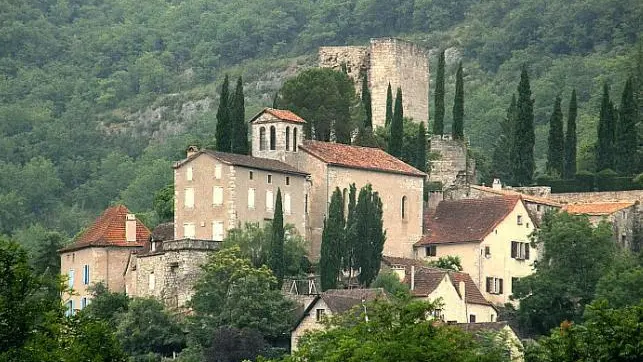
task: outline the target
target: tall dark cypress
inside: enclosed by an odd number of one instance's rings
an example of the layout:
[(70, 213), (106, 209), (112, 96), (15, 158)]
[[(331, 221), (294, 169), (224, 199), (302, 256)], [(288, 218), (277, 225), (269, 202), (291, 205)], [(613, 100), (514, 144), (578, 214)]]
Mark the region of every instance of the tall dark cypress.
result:
[(531, 92), (527, 67), (523, 66), (518, 87), (518, 97), (516, 107), (516, 119), (513, 138), (512, 157), (512, 178), (514, 183), (521, 186), (530, 185), (533, 181), (533, 176), (535, 167), (534, 158), (534, 146), (535, 142), (534, 121), (533, 105), (534, 101), (531, 98)]
[(386, 111), (385, 126), (387, 127), (391, 124), (393, 117), (393, 102), (391, 85), (389, 82), (387, 90), (386, 107)]
[(271, 248), (269, 258), (269, 265), (278, 281), (278, 287), (280, 288), (282, 284), (285, 271), (284, 250), (284, 239), (285, 235), (283, 217), (282, 198), (280, 188), (278, 188), (275, 205), (273, 221), (272, 222), (272, 229)]
[(327, 217), (324, 224), (322, 235), (320, 262), (321, 286), (323, 291), (336, 288), (339, 274), (342, 266), (342, 256), (341, 251), (344, 244), (344, 228), (345, 224), (344, 215), (344, 203), (342, 194), (339, 188), (336, 188), (332, 195)]
[(229, 82), (228, 75), (225, 75), (223, 83), (221, 87), (220, 100), (216, 116), (217, 120), (215, 136), (216, 136), (216, 150), (223, 152), (231, 152), (231, 141), (232, 139), (229, 104)]
[(360, 191), (355, 211), (356, 234), (358, 238), (357, 245), (356, 266), (361, 270), (358, 279), (361, 286), (369, 286), (378, 274), (382, 256), (383, 246), (386, 239), (386, 233), (383, 228), (383, 223), (382, 219), (383, 209), (382, 202), (377, 192), (373, 192), (371, 184), (367, 184)]
[(548, 147), (547, 164), (546, 169), (548, 174), (557, 177), (562, 177), (564, 164), (564, 142), (563, 117), (561, 107), (561, 98), (557, 95), (552, 114), (550, 119), (548, 143)]
[(516, 118), (516, 98), (514, 93), (510, 105), (507, 110), (507, 115), (501, 124), (500, 134), (499, 134), (494, 146), (492, 157), (492, 176), (495, 178), (499, 178), (503, 183), (512, 184), (512, 159), (513, 131)]
[(634, 88), (634, 80), (631, 76), (626, 82), (622, 95), (619, 115), (616, 129), (615, 148), (615, 161), (616, 171), (625, 175), (633, 175), (642, 170), (638, 170), (638, 134), (637, 132), (638, 112)]
[(614, 169), (614, 165), (615, 157), (614, 152), (615, 121), (614, 117), (615, 115), (614, 108), (609, 95), (609, 88), (607, 84), (604, 84), (600, 110), (597, 134), (598, 138), (596, 146), (596, 168), (598, 172), (605, 169)]
[[(345, 234), (345, 243), (342, 249), (342, 264), (343, 268), (351, 271), (356, 268), (356, 262), (355, 260), (358, 246), (355, 241), (358, 240), (357, 235), (355, 211), (356, 203), (357, 191), (355, 183), (354, 183), (349, 186), (347, 211), (344, 236)], [(346, 200), (344, 200), (345, 204)]]
[(236, 84), (235, 92), (230, 101), (230, 115), (232, 130), (231, 152), (239, 154), (249, 154), (248, 129), (245, 119), (245, 105), (242, 78), (240, 75)]
[(426, 129), (424, 125), (424, 122), (420, 122), (418, 128), (418, 132), (416, 138), (416, 150), (414, 164), (415, 168), (423, 172), (426, 172), (426, 154), (427, 146)]
[(444, 129), (444, 123), (445, 105), (444, 101), (445, 93), (445, 51), (441, 50), (439, 57), (434, 98), (434, 113), (433, 134), (438, 135), (443, 135)]
[(398, 158), (402, 155), (403, 137), (403, 117), (402, 94), (402, 90), (398, 87), (396, 92), (395, 105), (392, 121), (390, 127), (390, 133), (388, 145), (388, 153)]
[(463, 78), (463, 74), (462, 63), (460, 62), (456, 73), (456, 77), (455, 96), (453, 108), (453, 120), (452, 135), (453, 139), (458, 140), (464, 140), (464, 99)]
[(370, 91), (368, 85), (368, 75), (365, 70), (362, 75), (362, 88), (361, 99), (364, 109), (365, 113), (364, 128), (372, 130), (372, 111), (371, 96)]
[(577, 103), (576, 92), (575, 88), (572, 92), (569, 107), (567, 123), (567, 128), (565, 138), (565, 149), (564, 168), (563, 177), (566, 179), (572, 179), (576, 173), (576, 158), (577, 138), (576, 131)]

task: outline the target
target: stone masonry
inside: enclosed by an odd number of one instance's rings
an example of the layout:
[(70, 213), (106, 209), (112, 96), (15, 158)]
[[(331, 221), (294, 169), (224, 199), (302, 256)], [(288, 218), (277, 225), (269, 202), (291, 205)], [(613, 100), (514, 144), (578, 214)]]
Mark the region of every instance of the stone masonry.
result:
[(349, 46), (319, 47), (319, 63), (321, 67), (327, 67), (340, 70), (344, 63), (349, 76), (354, 80), (357, 93), (361, 93), (361, 85), (360, 74), (364, 71), (368, 72), (369, 85), (372, 100), (373, 126), (384, 126), (386, 110), (386, 95), (388, 84), (391, 84), (394, 98), (397, 87), (401, 87), (403, 96), (403, 105), (404, 115), (417, 121), (427, 121), (429, 112), (428, 100), (429, 96), (429, 70), (428, 53), (425, 49), (404, 40), (393, 38), (371, 39), (369, 46)]
[(453, 140), (448, 136), (433, 136), (430, 141), (431, 152), (439, 154), (439, 158), (435, 160), (430, 160), (431, 168), (429, 175), (429, 181), (434, 182), (441, 182), (444, 190), (453, 185), (459, 177), (466, 176), (464, 179), (465, 183), (475, 183), (475, 163), (473, 159), (468, 156), (468, 148), (465, 142)]

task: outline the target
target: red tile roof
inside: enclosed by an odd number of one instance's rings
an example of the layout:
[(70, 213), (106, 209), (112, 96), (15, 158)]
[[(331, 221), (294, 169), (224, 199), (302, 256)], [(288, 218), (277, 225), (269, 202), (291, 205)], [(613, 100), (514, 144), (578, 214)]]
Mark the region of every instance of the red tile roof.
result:
[(150, 232), (144, 224), (140, 220), (136, 219), (136, 242), (127, 242), (125, 233), (126, 217), (130, 212), (124, 205), (118, 205), (109, 208), (104, 211), (102, 215), (97, 218), (92, 225), (80, 234), (75, 240), (73, 244), (60, 250), (60, 252), (66, 252), (80, 249), (88, 247), (108, 246), (125, 247), (141, 247), (150, 236)]
[(486, 305), (492, 305), (483, 295), (469, 274), (461, 272), (450, 271), (449, 275), (455, 288), (459, 291), (459, 284), (461, 281), (465, 283), (465, 301), (466, 303)]
[(502, 196), (478, 199), (446, 200), (439, 203), (436, 211), (425, 216), (424, 225), (424, 235), (414, 246), (420, 246), (430, 244), (457, 243), (466, 242), (481, 242), (488, 234), (492, 232), (499, 223), (503, 221), (521, 199), (520, 196)]
[(535, 196), (518, 192), (513, 190), (503, 189), (494, 189), (490, 187), (483, 186), (477, 185), (471, 185), (470, 187), (477, 190), (494, 194), (498, 195), (519, 196), (524, 200), (528, 202), (556, 207), (561, 208), (562, 204), (550, 199)]
[(364, 169), (415, 176), (422, 177), (426, 176), (426, 174), (409, 165), (378, 148), (374, 148), (354, 146), (336, 143), (306, 140), (299, 148), (310, 154), (331, 165), (339, 166), (358, 169)]
[(281, 120), (294, 123), (305, 123), (307, 122), (296, 114), (289, 110), (285, 110), (270, 108), (266, 108), (260, 112), (253, 117), (250, 121), (251, 123), (255, 121), (258, 117), (265, 113), (268, 113)]
[(604, 203), (585, 203), (573, 204), (565, 205), (563, 209), (571, 214), (582, 214), (586, 215), (595, 216), (609, 215), (614, 213), (625, 208), (633, 206), (635, 204), (632, 202), (606, 202)]

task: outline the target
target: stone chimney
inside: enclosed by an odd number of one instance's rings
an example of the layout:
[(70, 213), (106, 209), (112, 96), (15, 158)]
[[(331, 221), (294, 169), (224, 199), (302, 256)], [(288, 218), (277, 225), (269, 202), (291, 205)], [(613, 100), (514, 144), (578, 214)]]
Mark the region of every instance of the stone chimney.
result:
[(499, 178), (494, 178), (493, 181), (492, 185), (492, 189), (497, 190), (501, 190), (502, 188), (502, 184)]
[(413, 265), (411, 265), (410, 278), (410, 290), (413, 291), (415, 286), (415, 266)]
[(466, 303), (466, 298), (465, 300), (466, 293), (465, 295), (466, 291), (465, 283), (464, 281), (460, 281), (458, 285), (458, 289), (460, 294), (463, 301), (464, 302)]
[(133, 214), (127, 214), (126, 216), (125, 227), (126, 241), (129, 242), (136, 242), (136, 223), (137, 225), (136, 216)]
[(186, 153), (188, 158), (195, 154), (200, 151), (199, 150), (198, 147), (194, 145), (192, 145), (187, 148)]

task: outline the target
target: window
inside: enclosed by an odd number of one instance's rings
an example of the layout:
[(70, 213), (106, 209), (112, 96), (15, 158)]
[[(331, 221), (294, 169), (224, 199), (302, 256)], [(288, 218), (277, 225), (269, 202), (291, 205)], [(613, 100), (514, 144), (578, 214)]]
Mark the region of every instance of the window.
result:
[(268, 184), (272, 184), (272, 175), (268, 174), (267, 177), (267, 182)]
[(253, 188), (249, 188), (248, 191), (248, 208), (250, 209), (254, 209), (255, 207), (255, 189)]
[(298, 132), (297, 128), (293, 128), (293, 151), (296, 152), (297, 150), (297, 132)]
[(219, 206), (223, 205), (223, 187), (219, 186), (214, 186), (213, 189), (213, 206)]
[(285, 183), (287, 186), (290, 185), (290, 177), (286, 176), (285, 179)]
[(66, 310), (65, 311), (65, 315), (66, 317), (70, 317), (73, 316), (74, 312), (74, 305), (73, 300), (69, 300), (65, 305)]
[(88, 304), (88, 298), (86, 297), (82, 297), (81, 299), (81, 303), (80, 308), (81, 310), (85, 308)]
[(321, 322), (322, 321), (325, 314), (325, 309), (316, 309), (316, 320), (317, 322)]
[(530, 225), (527, 221), (526, 226), (527, 229), (528, 227), (529, 229)]
[(266, 190), (266, 210), (269, 211), (273, 211), (274, 207), (273, 195), (273, 191), (272, 190), (268, 190), (267, 192)]
[(75, 273), (74, 269), (70, 269), (68, 272), (68, 284), (69, 288), (73, 288), (74, 284), (74, 281)]
[(426, 246), (425, 249), (426, 256), (435, 257), (437, 254), (437, 249), (435, 245), (429, 245), (431, 246)]
[(192, 167), (188, 167), (186, 170), (186, 180), (188, 181), (192, 181), (193, 179), (193, 169)]
[(183, 228), (184, 226), (184, 238), (189, 239), (194, 239), (195, 237), (195, 224), (193, 223), (184, 223)]
[(253, 171), (249, 171), (249, 180), (253, 180), (253, 175), (254, 177)]
[(266, 131), (265, 127), (261, 127), (259, 131), (259, 149), (262, 150), (266, 150), (267, 146), (266, 139)]
[(530, 247), (529, 243), (513, 241), (511, 243), (511, 257), (517, 260), (529, 260), (530, 256)]
[(153, 291), (155, 288), (155, 276), (153, 271), (149, 274), (148, 279), (148, 290)]
[(541, 212), (542, 208), (542, 205), (537, 205), (536, 208), (537, 212)]
[(485, 246), (484, 250), (484, 254), (486, 258), (490, 258), (491, 256), (490, 250), (490, 246)]
[(285, 139), (286, 143), (285, 145), (286, 151), (289, 151), (290, 149), (290, 127), (286, 127), (285, 134)]
[(285, 193), (284, 195), (283, 206), (284, 212), (286, 215), (290, 215), (291, 213), (291, 196), (289, 193)]
[(469, 317), (469, 323), (476, 323), (476, 318), (475, 314), (470, 314)]
[(194, 206), (194, 188), (186, 188), (185, 191), (184, 206), (187, 208), (193, 208)]
[(213, 240), (216, 241), (223, 241), (224, 237), (224, 225), (223, 221), (213, 221)]
[(274, 126), (271, 126), (270, 129), (270, 150), (275, 150), (276, 148), (276, 130)]
[(522, 219), (522, 215), (517, 215), (517, 223), (518, 225), (522, 225), (523, 223)]
[(220, 180), (222, 176), (222, 165), (220, 164), (216, 164), (215, 167), (215, 172), (214, 170), (215, 175), (215, 179)]
[(486, 280), (486, 289), (487, 293), (494, 294), (503, 294), (503, 278), (487, 277)]
[(85, 285), (89, 285), (90, 281), (90, 270), (89, 265), (84, 265), (83, 268), (83, 284)]
[(405, 196), (403, 196), (401, 202), (401, 217), (402, 219), (406, 219), (406, 209), (407, 197)]

